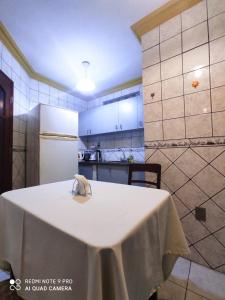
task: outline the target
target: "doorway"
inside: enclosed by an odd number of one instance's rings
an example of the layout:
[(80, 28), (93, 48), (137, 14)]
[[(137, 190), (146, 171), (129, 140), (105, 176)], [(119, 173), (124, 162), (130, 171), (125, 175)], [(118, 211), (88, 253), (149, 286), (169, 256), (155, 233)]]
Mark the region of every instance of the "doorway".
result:
[(9, 78), (0, 70), (0, 194), (1, 194), (12, 189), (12, 156), (13, 134), (13, 81)]

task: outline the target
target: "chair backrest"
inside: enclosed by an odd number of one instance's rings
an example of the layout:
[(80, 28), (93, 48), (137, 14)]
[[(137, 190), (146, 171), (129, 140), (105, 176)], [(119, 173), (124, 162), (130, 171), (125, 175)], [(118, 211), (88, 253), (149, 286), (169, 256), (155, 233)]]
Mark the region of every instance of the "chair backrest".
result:
[[(160, 189), (161, 183), (161, 165), (159, 164), (138, 164), (134, 163), (129, 165), (128, 184), (129, 185), (131, 185), (133, 183), (141, 183), (151, 185), (153, 185), (157, 187), (157, 189)], [(146, 172), (155, 173), (157, 176), (156, 182), (151, 181), (141, 180), (132, 179), (133, 173), (136, 172)]]

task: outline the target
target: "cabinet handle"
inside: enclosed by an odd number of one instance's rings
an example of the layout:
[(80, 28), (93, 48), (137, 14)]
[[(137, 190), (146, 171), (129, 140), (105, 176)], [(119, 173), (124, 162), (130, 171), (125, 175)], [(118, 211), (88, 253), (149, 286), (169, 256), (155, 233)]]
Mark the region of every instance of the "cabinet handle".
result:
[(122, 131), (122, 124), (120, 124), (120, 128)]
[(139, 127), (143, 127), (143, 125), (142, 121), (139, 121)]
[(90, 129), (90, 133), (91, 135), (91, 131)]
[(87, 130), (87, 136), (89, 134), (89, 130)]
[(118, 126), (116, 124), (115, 129), (118, 130)]

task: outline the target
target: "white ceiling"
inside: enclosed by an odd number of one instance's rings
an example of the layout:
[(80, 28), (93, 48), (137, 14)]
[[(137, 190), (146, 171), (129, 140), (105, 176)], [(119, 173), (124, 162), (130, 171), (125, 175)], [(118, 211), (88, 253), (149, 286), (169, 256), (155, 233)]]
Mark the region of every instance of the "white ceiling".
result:
[(96, 88), (95, 94), (141, 76), (141, 49), (140, 44), (130, 28), (131, 25), (160, 6), (167, 2), (167, 0), (0, 0), (0, 18), (35, 71), (73, 89), (82, 72), (81, 61), (88, 60), (91, 64), (89, 70), (90, 77), (96, 82)]

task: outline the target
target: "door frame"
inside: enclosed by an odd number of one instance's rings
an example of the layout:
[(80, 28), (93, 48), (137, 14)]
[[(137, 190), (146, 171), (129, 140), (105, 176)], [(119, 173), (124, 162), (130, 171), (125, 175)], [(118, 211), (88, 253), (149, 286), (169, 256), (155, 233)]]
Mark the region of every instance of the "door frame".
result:
[(13, 89), (14, 85), (12, 80), (5, 74), (0, 70), (0, 84), (4, 90), (6, 95), (5, 96), (4, 111), (3, 115), (4, 121), (3, 136), (3, 157), (2, 161), (3, 173), (1, 180), (2, 187), (0, 187), (0, 191), (3, 192), (8, 191), (12, 189), (12, 180), (13, 158), (12, 160), (13, 152)]

